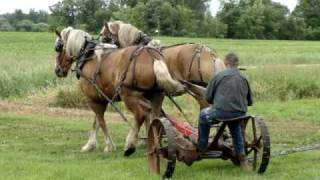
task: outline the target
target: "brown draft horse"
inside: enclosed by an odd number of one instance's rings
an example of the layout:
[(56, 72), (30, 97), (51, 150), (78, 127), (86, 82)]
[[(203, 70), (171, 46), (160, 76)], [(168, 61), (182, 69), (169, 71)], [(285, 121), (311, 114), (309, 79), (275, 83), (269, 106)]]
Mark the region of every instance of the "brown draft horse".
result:
[[(181, 44), (159, 48), (163, 54), (165, 61), (171, 74), (175, 79), (187, 81), (201, 86), (206, 87), (209, 80), (217, 73), (225, 69), (224, 63), (220, 60), (215, 52), (209, 48), (205, 46), (200, 44), (195, 44), (190, 43), (186, 44)], [(105, 24), (100, 33), (101, 39), (105, 41), (120, 45), (121, 48), (127, 47), (126, 45), (142, 44), (138, 41), (140, 37), (136, 35), (141, 31), (131, 25), (122, 23), (121, 21), (115, 21), (113, 22), (109, 22)], [(207, 107), (207, 104), (202, 97), (198, 96), (193, 96), (198, 102), (201, 108)], [(158, 40), (154, 40), (149, 43), (149, 45), (159, 45)]]
[[(173, 80), (158, 50), (148, 47), (143, 47), (133, 46), (122, 49), (108, 49), (101, 54), (95, 52), (85, 63), (82, 70), (82, 75), (79, 80), (80, 87), (83, 92), (88, 98), (89, 105), (95, 113), (96, 117), (93, 123), (93, 127), (88, 141), (82, 148), (83, 152), (91, 151), (96, 148), (97, 141), (96, 139), (97, 131), (100, 126), (104, 134), (106, 143), (105, 152), (110, 152), (115, 150), (115, 146), (113, 142), (106, 124), (104, 117), (108, 101), (100, 95), (94, 87), (88, 80), (94, 78), (96, 73), (99, 72), (96, 79), (96, 83), (107, 97), (112, 98), (117, 94), (117, 85), (122, 84), (116, 100), (118, 101), (122, 100), (126, 106), (134, 115), (134, 123), (126, 138), (125, 151), (126, 156), (134, 153), (140, 127), (145, 122), (147, 128), (150, 119), (160, 115), (161, 106), (164, 95), (164, 91), (168, 93), (173, 93), (183, 90), (184, 87), (178, 82)], [(55, 73), (59, 77), (66, 77), (73, 63), (78, 60), (86, 40), (92, 37), (86, 32), (69, 27), (64, 29), (60, 32), (56, 31), (57, 37), (55, 46), (57, 53)], [(99, 49), (98, 44), (94, 49)], [(132, 58), (133, 54), (136, 57)]]

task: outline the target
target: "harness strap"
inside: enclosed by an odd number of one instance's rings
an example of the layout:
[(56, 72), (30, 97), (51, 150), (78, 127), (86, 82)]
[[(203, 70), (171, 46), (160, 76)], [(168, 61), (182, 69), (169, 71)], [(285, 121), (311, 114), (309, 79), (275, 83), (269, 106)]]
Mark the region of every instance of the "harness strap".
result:
[(114, 104), (114, 101), (113, 101), (106, 95), (104, 93), (93, 79), (86, 77), (80, 69), (76, 69), (78, 75), (79, 73), (80, 77), (84, 78), (86, 80), (95, 88), (99, 95), (103, 97), (104, 99), (108, 101), (108, 102), (114, 109), (122, 118), (125, 122), (127, 122), (132, 128), (132, 126), (129, 122), (128, 120), (118, 107)]
[(151, 37), (146, 34), (142, 32), (139, 32), (138, 36), (134, 42), (133, 45), (143, 45), (143, 46), (148, 44), (152, 39)]
[[(132, 61), (134, 61), (137, 56), (139, 56), (140, 53), (143, 48), (143, 46), (137, 46), (133, 52), (132, 52), (130, 56), (128, 65), (126, 67), (125, 71), (122, 73), (120, 81), (117, 85), (115, 89), (116, 92), (115, 93), (112, 99), (113, 100), (119, 95), (121, 90), (121, 86), (123, 85), (130, 67)], [(133, 72), (133, 76), (132, 85), (130, 86), (135, 87), (133, 83), (135, 80), (135, 65), (134, 63)]]
[(160, 47), (160, 51), (162, 51), (162, 50), (174, 47), (178, 46), (192, 44), (190, 45), (195, 44), (197, 43), (179, 43), (177, 44), (166, 46), (164, 46)]
[[(96, 82), (98, 76), (100, 75), (101, 71), (101, 66), (102, 60), (98, 61), (96, 62), (98, 62), (97, 65), (96, 70), (94, 74), (93, 81)], [(111, 51), (105, 54), (103, 55), (107, 57), (113, 52), (113, 51)]]
[[(81, 49), (79, 55), (75, 58), (79, 60), (76, 61), (76, 69), (79, 69), (81, 71), (85, 63), (92, 59), (90, 58), (94, 53), (95, 48), (97, 44), (97, 43), (91, 40), (87, 40), (87, 36), (85, 39), (85, 41)], [(78, 80), (80, 78), (80, 74), (78, 74), (78, 71), (76, 71), (77, 75), (76, 75)]]
[(203, 49), (203, 47), (201, 44), (200, 49), (198, 55), (198, 72), (201, 82), (205, 81), (203, 79), (203, 77), (201, 71), (201, 53)]
[(202, 45), (198, 45), (195, 49), (195, 52), (191, 60), (189, 67), (188, 76), (189, 81), (191, 77), (191, 72), (194, 61), (197, 56), (198, 56), (198, 71), (200, 78), (201, 81), (203, 81), (203, 79), (201, 71), (201, 62), (200, 64), (201, 58), (201, 54), (203, 47)]

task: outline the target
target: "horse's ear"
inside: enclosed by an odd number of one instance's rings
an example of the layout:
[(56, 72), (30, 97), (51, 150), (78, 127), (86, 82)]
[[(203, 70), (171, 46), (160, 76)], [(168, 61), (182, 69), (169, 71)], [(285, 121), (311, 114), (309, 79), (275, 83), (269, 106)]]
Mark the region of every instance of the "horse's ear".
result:
[(60, 33), (56, 28), (55, 32), (58, 37), (61, 38), (61, 34)]
[(116, 34), (118, 34), (120, 28), (120, 24), (118, 23), (110, 23), (109, 25), (109, 29), (111, 33)]

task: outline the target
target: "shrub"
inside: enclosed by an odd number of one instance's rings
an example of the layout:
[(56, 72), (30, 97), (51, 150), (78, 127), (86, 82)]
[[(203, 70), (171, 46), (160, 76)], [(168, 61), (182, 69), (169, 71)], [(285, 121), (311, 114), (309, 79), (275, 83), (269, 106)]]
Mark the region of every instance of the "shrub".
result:
[(16, 26), (17, 30), (22, 31), (31, 31), (34, 24), (31, 20), (25, 19), (20, 21), (16, 24)]
[(62, 89), (59, 90), (54, 102), (50, 105), (66, 108), (81, 108), (83, 109), (88, 108), (87, 104), (87, 100), (85, 96), (79, 89), (79, 88), (73, 86), (71, 87), (66, 87)]
[(45, 23), (36, 23), (38, 24), (33, 24), (32, 29), (32, 31), (37, 32), (45, 32), (49, 31), (49, 25)]

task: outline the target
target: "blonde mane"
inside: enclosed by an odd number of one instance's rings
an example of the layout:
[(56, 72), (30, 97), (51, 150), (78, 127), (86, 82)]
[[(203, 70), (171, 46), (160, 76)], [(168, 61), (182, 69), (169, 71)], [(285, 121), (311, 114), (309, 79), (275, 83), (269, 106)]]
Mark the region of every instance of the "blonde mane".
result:
[[(139, 34), (141, 31), (132, 25), (130, 24), (124, 23), (121, 21), (112, 21), (114, 22), (109, 22), (108, 25), (109, 28), (111, 33), (113, 34), (117, 34), (118, 36), (119, 41), (120, 45), (122, 48), (134, 45), (135, 40), (138, 38)], [(117, 30), (119, 32), (117, 32), (111, 27), (115, 27), (116, 24)]]
[(91, 39), (92, 39), (92, 36), (86, 32), (78, 29), (74, 29), (71, 27), (70, 27), (63, 29), (61, 32), (61, 38), (64, 44), (64, 47), (66, 51), (66, 55), (70, 57), (74, 57), (78, 56), (82, 47), (84, 43), (86, 38)]

